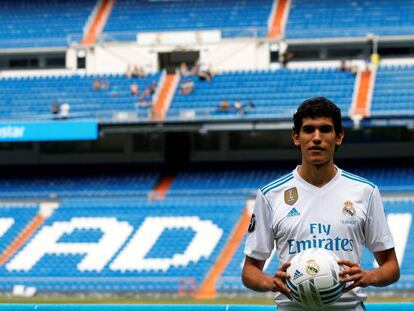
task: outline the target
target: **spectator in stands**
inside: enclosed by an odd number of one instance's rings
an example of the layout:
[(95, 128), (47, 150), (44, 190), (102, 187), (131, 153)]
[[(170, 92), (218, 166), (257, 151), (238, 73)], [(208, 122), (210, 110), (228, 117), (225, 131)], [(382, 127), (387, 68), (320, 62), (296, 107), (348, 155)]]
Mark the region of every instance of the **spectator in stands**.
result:
[(134, 82), (130, 85), (130, 92), (132, 96), (139, 96), (139, 87), (138, 83)]
[(102, 87), (101, 84), (100, 80), (97, 77), (94, 81), (92, 86), (93, 90), (98, 91), (100, 91)]
[(217, 110), (222, 112), (226, 112), (230, 110), (230, 104), (228, 100), (227, 99), (223, 99), (225, 100), (222, 100), (219, 104), (217, 108)]
[(287, 67), (288, 63), (292, 60), (294, 56), (293, 52), (286, 50), (280, 55), (280, 64), (283, 68)]
[(59, 113), (59, 105), (57, 99), (53, 104), (51, 109), (51, 113), (55, 116), (57, 116)]
[(154, 95), (156, 91), (158, 85), (156, 81), (154, 79), (149, 86), (150, 91), (151, 95)]
[(192, 93), (194, 89), (194, 82), (191, 76), (187, 76), (182, 78), (180, 86), (180, 94), (187, 95)]
[(138, 78), (145, 78), (146, 75), (142, 66), (134, 65), (128, 65), (126, 70), (125, 74), (127, 78), (133, 78), (131, 77)]
[(199, 80), (211, 82), (212, 76), (210, 69), (203, 64), (198, 60), (192, 69), (192, 75), (198, 77)]
[(233, 106), (235, 111), (240, 115), (244, 115), (245, 112), (244, 107), (244, 106), (241, 100), (237, 100), (234, 104)]
[[(386, 286), (399, 280), (400, 271), (395, 249), (395, 245), (385, 215), (380, 193), (377, 187), (367, 180), (342, 170), (334, 164), (334, 155), (344, 138), (340, 109), (328, 99), (321, 97), (307, 99), (298, 108), (293, 117), (294, 126), (291, 135), (294, 145), (301, 150), (301, 162), (292, 172), (261, 188), (258, 192), (247, 236), (242, 281), (247, 288), (262, 292), (270, 291), (276, 292), (275, 301), (279, 310), (307, 310), (292, 299), (293, 294), (286, 285), (287, 279), (295, 277), (286, 272), (294, 255), (315, 245), (333, 251), (339, 258), (338, 263), (344, 266), (339, 273), (339, 281), (344, 288), (342, 297), (326, 309), (333, 310), (365, 310), (363, 301), (367, 298), (361, 291), (361, 287), (374, 286)], [(363, 245), (373, 252), (379, 266), (368, 270), (360, 266)], [(280, 265), (277, 271), (267, 274), (263, 272), (264, 264), (275, 249)], [(331, 229), (327, 230), (313, 230), (317, 226)], [(334, 247), (334, 240), (341, 240)], [(290, 219), (291, 214), (298, 218)]]
[(110, 94), (112, 97), (116, 97), (120, 94), (119, 93), (118, 85), (115, 84), (111, 86), (110, 90)]
[(151, 92), (150, 88), (147, 87), (141, 95), (138, 103), (134, 105), (137, 107), (148, 108), (153, 106)]
[(180, 66), (179, 71), (181, 77), (185, 77), (190, 76), (190, 72), (188, 66), (185, 62), (182, 62)]
[(133, 68), (132, 73), (132, 77), (139, 78), (145, 78), (146, 75), (142, 66), (135, 65)]
[(71, 108), (69, 104), (65, 101), (63, 101), (61, 105), (59, 110), (59, 114), (60, 118), (64, 119), (68, 117), (69, 117), (70, 110)]
[(247, 106), (248, 109), (254, 109), (255, 107), (255, 105), (253, 101), (251, 100), (249, 100)]
[(109, 90), (110, 88), (110, 84), (108, 79), (107, 78), (103, 78), (105, 79), (102, 79), (101, 85), (101, 89), (104, 90)]
[(340, 63), (340, 71), (345, 72), (350, 72), (355, 75), (357, 74), (358, 69), (357, 67), (352, 65), (349, 60), (345, 59), (342, 59)]

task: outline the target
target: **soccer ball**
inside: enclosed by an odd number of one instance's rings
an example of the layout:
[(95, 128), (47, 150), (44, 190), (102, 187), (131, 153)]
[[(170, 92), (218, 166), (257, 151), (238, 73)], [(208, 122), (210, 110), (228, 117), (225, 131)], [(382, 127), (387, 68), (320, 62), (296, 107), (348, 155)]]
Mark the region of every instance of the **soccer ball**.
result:
[(314, 309), (324, 307), (337, 301), (342, 295), (345, 283), (339, 283), (339, 273), (342, 268), (337, 262), (338, 258), (330, 251), (320, 248), (312, 248), (299, 253), (292, 258), (290, 267), (286, 271), (290, 274), (290, 278), (286, 280), (286, 284), (291, 291), (292, 298), (299, 303), (309, 309)]

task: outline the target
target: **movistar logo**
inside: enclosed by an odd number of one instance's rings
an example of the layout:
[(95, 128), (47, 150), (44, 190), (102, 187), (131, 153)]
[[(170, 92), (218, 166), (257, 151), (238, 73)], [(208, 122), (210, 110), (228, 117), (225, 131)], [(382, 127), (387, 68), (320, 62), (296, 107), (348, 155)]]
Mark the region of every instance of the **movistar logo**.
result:
[(287, 215), (287, 217), (299, 216), (301, 214), (295, 209), (297, 208), (292, 208)]
[(300, 277), (304, 275), (298, 270), (297, 269), (294, 273), (293, 278), (295, 280)]

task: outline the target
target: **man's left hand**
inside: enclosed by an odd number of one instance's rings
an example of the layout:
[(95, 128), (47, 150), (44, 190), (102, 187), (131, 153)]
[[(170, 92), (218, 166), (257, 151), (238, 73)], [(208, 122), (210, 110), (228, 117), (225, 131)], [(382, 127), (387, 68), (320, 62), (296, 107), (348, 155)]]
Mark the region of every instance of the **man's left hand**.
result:
[(365, 287), (371, 285), (371, 274), (369, 270), (364, 270), (359, 264), (352, 262), (348, 260), (339, 260), (338, 263), (339, 265), (343, 265), (344, 268), (339, 272), (340, 280), (341, 283), (353, 282), (343, 290), (347, 292), (351, 290), (356, 287)]

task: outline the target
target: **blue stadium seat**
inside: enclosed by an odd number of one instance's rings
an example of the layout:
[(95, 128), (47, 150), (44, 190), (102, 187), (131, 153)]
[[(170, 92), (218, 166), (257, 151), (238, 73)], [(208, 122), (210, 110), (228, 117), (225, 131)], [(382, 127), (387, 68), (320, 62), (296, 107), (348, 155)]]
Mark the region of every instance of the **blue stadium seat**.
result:
[(143, 0), (122, 0), (116, 1), (110, 17), (105, 27), (103, 37), (113, 40), (130, 41), (136, 40), (136, 32), (170, 31), (191, 30), (206, 30), (217, 29), (221, 30), (223, 37), (254, 36), (266, 36), (267, 32), (267, 23), (272, 7), (272, 0), (266, 0), (240, 1), (234, 0), (224, 2), (216, 0), (212, 1), (202, 0), (196, 2), (188, 0), (182, 1), (160, 1), (162, 2)]

